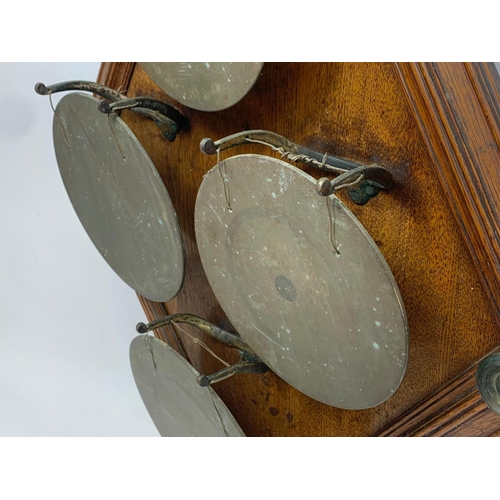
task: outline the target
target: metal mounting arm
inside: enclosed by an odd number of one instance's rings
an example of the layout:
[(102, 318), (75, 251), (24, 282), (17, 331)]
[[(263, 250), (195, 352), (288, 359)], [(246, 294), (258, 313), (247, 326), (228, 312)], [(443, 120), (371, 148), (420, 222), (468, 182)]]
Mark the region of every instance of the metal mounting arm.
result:
[(189, 314), (178, 313), (161, 318), (147, 324), (141, 322), (135, 327), (138, 333), (145, 334), (150, 331), (161, 327), (177, 323), (184, 323), (192, 325), (227, 345), (234, 347), (242, 353), (244, 359), (236, 364), (226, 367), (210, 375), (200, 375), (197, 379), (197, 383), (203, 387), (213, 384), (238, 373), (264, 373), (268, 371), (268, 368), (245, 342), (239, 336), (226, 331), (197, 316)]
[[(128, 98), (125, 96), (110, 88), (94, 82), (82, 80), (72, 80), (58, 83), (48, 86), (40, 82), (35, 85), (35, 92), (41, 95), (48, 95), (60, 92), (77, 90), (90, 92), (100, 96), (112, 102), (120, 102)], [(135, 113), (153, 120), (164, 136), (168, 141), (173, 141), (181, 128), (181, 125), (167, 115), (158, 110), (138, 106), (130, 109)]]
[[(350, 191), (351, 197), (356, 204), (364, 204), (382, 189), (390, 189), (393, 182), (392, 173), (387, 169), (375, 164), (366, 166), (327, 154), (323, 154), (295, 143), (280, 135), (269, 131), (261, 130), (250, 130), (231, 135), (216, 141), (206, 138), (201, 141), (200, 148), (203, 153), (210, 155), (239, 145), (255, 143), (268, 146), (280, 154), (282, 158), (294, 162), (300, 162), (330, 173), (341, 176), (338, 186), (347, 187), (352, 182), (356, 184), (360, 183), (356, 189)], [(318, 191), (322, 194), (328, 189), (327, 183), (323, 182), (323, 190)], [(363, 178), (353, 182), (361, 173)], [(331, 182), (336, 183), (337, 179)]]

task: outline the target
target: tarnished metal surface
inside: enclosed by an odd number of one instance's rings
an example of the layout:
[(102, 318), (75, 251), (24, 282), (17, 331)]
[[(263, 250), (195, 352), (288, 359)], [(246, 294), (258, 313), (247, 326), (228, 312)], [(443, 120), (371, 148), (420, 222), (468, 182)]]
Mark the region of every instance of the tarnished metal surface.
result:
[(55, 116), (53, 126), (54, 145), (58, 164), (64, 184), (72, 204), (87, 233), (101, 254), (117, 274), (138, 293), (151, 300), (168, 301), (178, 293), (184, 279), (184, 249), (175, 211), (161, 178), (141, 144), (123, 121), (117, 115), (105, 115), (97, 110), (98, 100), (85, 94), (75, 93), (64, 97), (59, 103), (56, 110), (61, 122)]
[[(105, 98), (113, 102), (126, 99), (125, 96), (108, 87), (102, 85), (91, 81), (74, 80), (59, 83), (48, 86), (40, 82), (35, 85), (35, 91), (41, 95), (50, 95), (55, 93), (76, 90), (87, 91)], [(146, 117), (152, 119), (161, 131), (165, 138), (170, 141), (174, 140), (180, 129), (179, 125), (166, 116), (157, 111), (140, 107), (134, 107), (129, 110)]]
[(489, 407), (498, 414), (500, 415), (500, 354), (493, 354), (484, 359), (479, 365), (476, 377), (478, 389), (482, 397)]
[(401, 297), (391, 272), (373, 240), (349, 210), (333, 195), (327, 199), (316, 193), (316, 180), (298, 169), (280, 160), (258, 155), (239, 155), (226, 160), (206, 174), (199, 191), (195, 211), (195, 225), (198, 248), (207, 277), (224, 311), (241, 336), (270, 368), (298, 390), (323, 403), (346, 409), (362, 409), (378, 405), (392, 395), (399, 385), (406, 369), (408, 348), (408, 325)]
[(204, 332), (220, 341), (237, 349), (248, 358), (256, 358), (255, 354), (246, 343), (239, 336), (224, 330), (202, 318), (191, 314), (181, 313), (170, 315), (146, 324), (142, 322), (137, 324), (136, 329), (138, 333), (146, 333), (155, 329), (165, 326), (178, 323), (186, 323), (194, 326)]
[[(207, 155), (213, 155), (230, 148), (245, 144), (257, 143), (268, 146), (281, 155), (281, 158), (293, 162), (300, 162), (337, 175), (342, 174), (340, 179), (336, 179), (337, 185), (345, 184), (349, 186), (347, 179), (353, 180), (350, 173), (362, 172), (363, 176), (353, 189), (349, 189), (349, 195), (354, 202), (361, 205), (366, 203), (383, 189), (391, 189), (393, 182), (393, 176), (391, 171), (375, 164), (369, 165), (361, 165), (348, 160), (310, 149), (293, 142), (286, 138), (276, 133), (264, 130), (249, 130), (233, 134), (216, 141), (205, 137), (200, 143), (200, 150)], [(321, 194), (329, 195), (335, 191), (332, 185), (330, 192)]]
[(219, 111), (230, 107), (238, 102), (247, 94), (254, 84), (262, 69), (264, 63), (246, 62), (209, 62), (143, 62), (139, 64), (159, 87), (175, 100), (188, 107), (202, 111)]
[(180, 437), (196, 436), (205, 437), (241, 437), (245, 435), (223, 402), (211, 387), (201, 387), (196, 381), (199, 374), (185, 359), (160, 340), (153, 337), (139, 336), (132, 341), (130, 348), (130, 360), (135, 381), (144, 403), (161, 436)]

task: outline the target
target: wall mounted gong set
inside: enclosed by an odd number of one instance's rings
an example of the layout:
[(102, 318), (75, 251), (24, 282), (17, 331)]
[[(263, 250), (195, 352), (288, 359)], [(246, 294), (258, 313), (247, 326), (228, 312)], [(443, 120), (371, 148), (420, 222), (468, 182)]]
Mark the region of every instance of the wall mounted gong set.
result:
[[(161, 436), (244, 436), (243, 431), (211, 386), (235, 374), (273, 372), (297, 390), (322, 403), (344, 409), (361, 410), (381, 404), (396, 391), (405, 373), (408, 350), (408, 324), (400, 292), (385, 259), (366, 230), (335, 193), (345, 188), (354, 202), (362, 205), (392, 185), (392, 172), (378, 165), (361, 165), (301, 146), (271, 131), (249, 129), (218, 140), (206, 138), (200, 141), (200, 153), (217, 157), (216, 165), (207, 172), (200, 184), (193, 216), (199, 254), (211, 288), (238, 334), (229, 332), (193, 314), (174, 314), (151, 323), (137, 325), (138, 335), (129, 347), (132, 372), (144, 403)], [(116, 273), (140, 295), (164, 303), (179, 294), (186, 273), (182, 234), (168, 192), (145, 149), (117, 113), (127, 109), (155, 122), (167, 141), (182, 140), (182, 133), (190, 128), (188, 120), (175, 108), (163, 102), (142, 96), (131, 98), (92, 82), (75, 81), (49, 86), (37, 84), (34, 90), (43, 95), (70, 90), (87, 91), (104, 99), (77, 92), (62, 97), (55, 110), (53, 129), (54, 145), (60, 173), (74, 209), (94, 245)], [(261, 73), (263, 63), (142, 63), (142, 67), (169, 96), (188, 108), (214, 113), (232, 106), (245, 97)], [(238, 351), (240, 362), (208, 375), (200, 374), (179, 352), (147, 333), (164, 325), (188, 323)], [(237, 154), (221, 161), (220, 152), (252, 144), (264, 145), (281, 155), (280, 159), (262, 154)], [(310, 165), (329, 176), (317, 180), (291, 163)]]

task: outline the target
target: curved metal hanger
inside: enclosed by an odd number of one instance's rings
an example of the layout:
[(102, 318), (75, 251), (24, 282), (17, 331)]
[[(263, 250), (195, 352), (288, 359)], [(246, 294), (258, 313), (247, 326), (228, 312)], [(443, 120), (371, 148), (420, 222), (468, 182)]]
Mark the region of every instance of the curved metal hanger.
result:
[(224, 368), (210, 375), (200, 375), (197, 379), (197, 383), (202, 387), (207, 386), (222, 380), (236, 373), (266, 373), (268, 368), (240, 336), (226, 331), (199, 317), (191, 314), (183, 313), (178, 313), (167, 316), (146, 324), (142, 322), (136, 326), (136, 331), (141, 334), (145, 334), (152, 330), (177, 323), (185, 323), (193, 326), (222, 342), (225, 344), (235, 348), (241, 353), (242, 360), (235, 364)]
[[(187, 119), (174, 108), (166, 103), (145, 97), (141, 98), (134, 98), (131, 99), (108, 87), (94, 82), (81, 80), (75, 80), (58, 83), (48, 86), (40, 82), (35, 85), (35, 91), (40, 95), (49, 95), (60, 92), (77, 90), (90, 92), (100, 96), (114, 103), (126, 103), (119, 109), (111, 108), (107, 101), (102, 101), (99, 106), (100, 110), (107, 113), (116, 112), (122, 109), (128, 109), (140, 115), (153, 120), (164, 136), (168, 141), (173, 141), (180, 130), (189, 128), (189, 123)], [(136, 104), (132, 106), (126, 104), (135, 99)], [(151, 104), (152, 100), (156, 104)]]
[(354, 196), (350, 191), (350, 195), (354, 202), (361, 205), (366, 203), (369, 199), (377, 195), (381, 189), (390, 189), (393, 184), (393, 175), (389, 170), (376, 164), (365, 166), (326, 153), (322, 154), (316, 151), (298, 144), (276, 133), (263, 130), (250, 130), (237, 133), (215, 141), (209, 138), (203, 139), (200, 144), (201, 151), (205, 154), (212, 155), (230, 148), (246, 144), (256, 143), (268, 146), (280, 154), (282, 158), (294, 162), (299, 162), (339, 176), (334, 182), (324, 178), (320, 180), (322, 185), (318, 185), (318, 193), (325, 197), (342, 188), (358, 184), (357, 192)]

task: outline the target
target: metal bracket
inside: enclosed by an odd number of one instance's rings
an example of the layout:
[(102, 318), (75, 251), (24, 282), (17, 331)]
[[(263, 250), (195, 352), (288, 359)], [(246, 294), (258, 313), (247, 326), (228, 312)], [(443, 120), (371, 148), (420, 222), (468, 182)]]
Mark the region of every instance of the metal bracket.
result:
[[(154, 108), (146, 106), (123, 107), (123, 109), (128, 109), (140, 115), (148, 118), (154, 121), (156, 126), (161, 130), (163, 137), (172, 142), (181, 129), (189, 127), (187, 119), (176, 110), (167, 104), (163, 102), (164, 106)], [(102, 97), (113, 103), (129, 101), (127, 97), (112, 89), (94, 82), (81, 80), (76, 80), (58, 83), (48, 86), (40, 82), (35, 85), (35, 92), (41, 95), (50, 95), (58, 92), (79, 90), (80, 91), (86, 91)], [(106, 101), (101, 101), (103, 102), (109, 105)]]
[(130, 98), (125, 98), (109, 103), (106, 101), (101, 101), (98, 106), (99, 110), (104, 113), (107, 114), (124, 110), (144, 109), (159, 113), (170, 119), (178, 125), (179, 129), (187, 130), (189, 127), (189, 121), (178, 111), (167, 103), (156, 99), (145, 97), (134, 97)]
[[(206, 138), (201, 141), (200, 148), (204, 154), (211, 155), (239, 145), (255, 143), (266, 145), (281, 154), (281, 158), (296, 162), (300, 162), (342, 177), (339, 184), (346, 186), (356, 178), (350, 174), (363, 174), (363, 178), (355, 182), (356, 188), (349, 190), (350, 197), (357, 204), (362, 205), (378, 194), (381, 189), (391, 189), (393, 182), (392, 173), (387, 169), (375, 164), (367, 166), (361, 165), (335, 156), (320, 153), (295, 143), (280, 135), (269, 131), (261, 130), (250, 130), (231, 135), (216, 141)], [(323, 177), (323, 185), (326, 190), (326, 184)], [(346, 173), (346, 177), (341, 176)], [(337, 179), (331, 182), (335, 183)]]
[(184, 323), (189, 324), (197, 328), (227, 345), (235, 348), (241, 353), (243, 360), (231, 366), (222, 369), (210, 375), (200, 375), (197, 379), (197, 383), (201, 386), (211, 385), (237, 373), (266, 373), (268, 368), (240, 336), (226, 331), (197, 316), (190, 314), (179, 313), (167, 316), (146, 324), (141, 322), (136, 327), (136, 331), (142, 335), (152, 330), (176, 323)]

